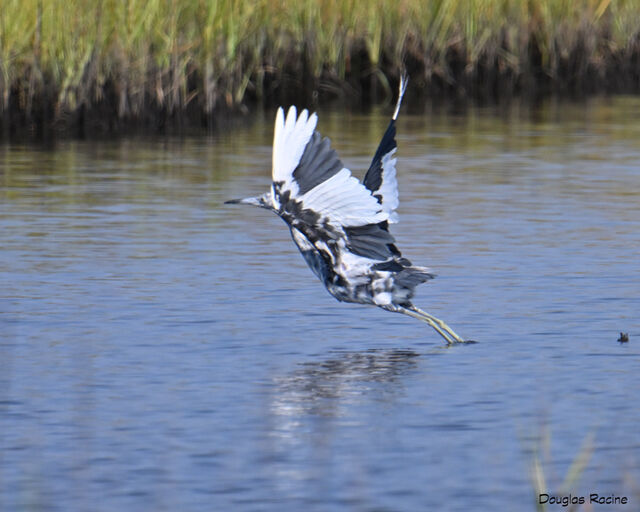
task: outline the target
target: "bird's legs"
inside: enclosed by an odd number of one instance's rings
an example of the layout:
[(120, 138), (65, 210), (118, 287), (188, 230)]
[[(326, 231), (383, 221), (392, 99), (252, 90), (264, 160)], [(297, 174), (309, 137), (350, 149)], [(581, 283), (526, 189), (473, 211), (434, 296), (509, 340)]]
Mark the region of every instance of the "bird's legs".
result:
[(443, 330), (452, 337), (455, 342), (462, 343), (469, 343), (469, 341), (465, 340), (455, 333), (452, 328), (448, 326), (445, 322), (426, 312), (420, 309), (413, 305), (411, 305), (408, 309), (422, 316), (425, 320), (429, 319), (436, 324)]
[(460, 343), (468, 343), (455, 333), (445, 322), (422, 310), (413, 305), (407, 306), (393, 306), (387, 309), (391, 311), (398, 312), (412, 317), (427, 323), (446, 340), (447, 344)]

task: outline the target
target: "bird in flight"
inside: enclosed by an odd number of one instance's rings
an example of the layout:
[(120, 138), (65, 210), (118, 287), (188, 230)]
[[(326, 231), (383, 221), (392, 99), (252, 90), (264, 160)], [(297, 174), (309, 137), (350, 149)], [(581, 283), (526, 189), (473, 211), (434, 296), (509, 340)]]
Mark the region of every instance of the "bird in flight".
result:
[(407, 83), (407, 77), (400, 80), (399, 95), (394, 113), (362, 183), (357, 180), (339, 159), (328, 138), (323, 138), (316, 129), (317, 115), (304, 110), (298, 115), (295, 106), (290, 107), (285, 119), (283, 108), (279, 108), (276, 115), (273, 147), (272, 170), (273, 181), (268, 192), (258, 196), (227, 201), (226, 204), (249, 204), (273, 211), (288, 225), (294, 242), (311, 269), (338, 301), (374, 305), (391, 312), (401, 313), (426, 322), (450, 344), (466, 342), (442, 321), (412, 304), (416, 286), (435, 277), (428, 268), (413, 265), (401, 255), (389, 230), (390, 224), (397, 223), (398, 191), (395, 164), (396, 140), (396, 122)]

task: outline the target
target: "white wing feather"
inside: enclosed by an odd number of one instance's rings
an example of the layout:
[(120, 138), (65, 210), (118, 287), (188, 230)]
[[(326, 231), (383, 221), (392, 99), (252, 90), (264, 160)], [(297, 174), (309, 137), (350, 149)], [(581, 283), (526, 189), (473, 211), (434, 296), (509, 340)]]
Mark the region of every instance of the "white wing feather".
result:
[(292, 176), (316, 127), (318, 117), (315, 113), (310, 116), (305, 108), (298, 118), (295, 106), (291, 106), (285, 120), (283, 108), (279, 108), (276, 116), (273, 147), (272, 174), (274, 182), (284, 182), (284, 188), (291, 191), (292, 196), (296, 196), (298, 192), (298, 187)]
[[(348, 169), (343, 168), (338, 172), (299, 197), (300, 190), (293, 176), (293, 172), (299, 164), (305, 149), (313, 134), (317, 124), (317, 114), (309, 115), (308, 110), (302, 110), (298, 118), (296, 108), (291, 106), (285, 119), (283, 108), (278, 109), (275, 122), (272, 173), (274, 182), (284, 182), (283, 189), (291, 191), (291, 197), (301, 202), (304, 209), (312, 210), (336, 226), (361, 226), (388, 220), (390, 211), (378, 202), (367, 188), (354, 177)], [(391, 170), (395, 179), (395, 170), (391, 164)], [(396, 187), (396, 204), (397, 202), (397, 185)]]
[(335, 225), (346, 226), (361, 226), (374, 223), (378, 223), (388, 219), (388, 215), (377, 201), (371, 194), (351, 173), (348, 169), (344, 168), (327, 180), (313, 188), (301, 197), (303, 208), (312, 210), (326, 218)]
[(389, 216), (389, 223), (398, 223), (398, 216), (395, 210), (399, 207), (398, 189), (395, 163), (396, 165), (396, 158), (392, 158), (397, 149), (395, 148), (382, 158), (382, 166), (383, 170), (382, 177), (382, 184), (376, 193), (380, 195), (382, 199), (382, 208)]

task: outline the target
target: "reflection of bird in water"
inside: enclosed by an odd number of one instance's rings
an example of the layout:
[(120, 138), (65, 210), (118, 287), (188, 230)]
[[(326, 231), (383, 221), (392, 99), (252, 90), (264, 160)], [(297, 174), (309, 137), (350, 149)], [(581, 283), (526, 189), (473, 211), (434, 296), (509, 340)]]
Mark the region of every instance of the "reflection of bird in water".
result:
[[(416, 374), (424, 375), (420, 368), (424, 356), (411, 350), (392, 350), (374, 349), (363, 351), (336, 351), (297, 365), (293, 370), (275, 375), (268, 386), (268, 413), (264, 415), (266, 421), (264, 442), (259, 445), (259, 458), (269, 462), (269, 477), (280, 495), (292, 497), (308, 495), (310, 486), (320, 487), (319, 492), (332, 494), (335, 490), (331, 481), (336, 463), (340, 466), (339, 474), (344, 475), (350, 460), (358, 464), (365, 462), (353, 447), (358, 444), (362, 429), (368, 429), (371, 422), (376, 422), (384, 410), (402, 406), (406, 388), (406, 380)], [(442, 351), (441, 347), (433, 347), (433, 355)]]
[(298, 115), (295, 107), (290, 108), (286, 117), (282, 108), (278, 110), (275, 125), (273, 156), (273, 182), (268, 192), (262, 195), (226, 202), (253, 205), (273, 211), (288, 224), (292, 237), (310, 268), (324, 284), (330, 294), (340, 301), (373, 305), (392, 312), (402, 313), (426, 322), (450, 344), (464, 341), (443, 321), (416, 307), (411, 302), (417, 286), (435, 277), (427, 268), (413, 265), (401, 255), (389, 230), (389, 224), (397, 222), (398, 192), (394, 154), (396, 150), (395, 124), (407, 82), (403, 76), (395, 111), (362, 183), (352, 176), (331, 148), (329, 140), (316, 131), (317, 115), (304, 110)]
[(274, 404), (276, 413), (287, 416), (308, 412), (324, 415), (332, 416), (341, 402), (350, 398), (361, 400), (364, 393), (372, 383), (390, 384), (400, 379), (410, 370), (416, 368), (419, 354), (410, 350), (394, 350), (384, 351), (371, 349), (363, 352), (336, 352), (335, 357), (317, 362), (304, 363), (299, 369), (286, 376), (276, 379), (278, 392)]

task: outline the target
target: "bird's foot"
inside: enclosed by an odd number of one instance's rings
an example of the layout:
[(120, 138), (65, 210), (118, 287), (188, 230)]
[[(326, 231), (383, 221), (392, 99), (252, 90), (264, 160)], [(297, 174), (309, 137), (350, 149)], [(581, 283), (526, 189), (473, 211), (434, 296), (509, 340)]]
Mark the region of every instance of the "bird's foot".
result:
[(476, 344), (479, 342), (475, 340), (456, 339), (449, 343), (449, 347), (450, 346), (457, 344)]

